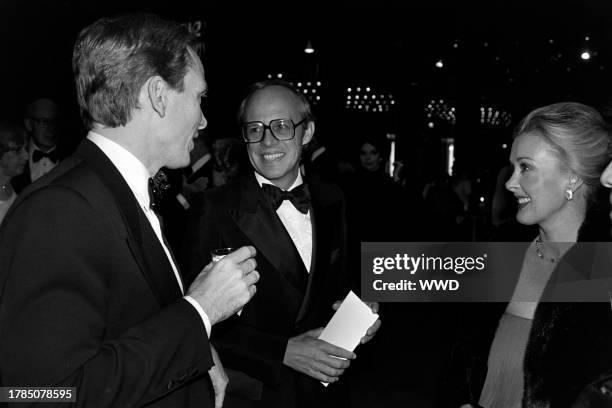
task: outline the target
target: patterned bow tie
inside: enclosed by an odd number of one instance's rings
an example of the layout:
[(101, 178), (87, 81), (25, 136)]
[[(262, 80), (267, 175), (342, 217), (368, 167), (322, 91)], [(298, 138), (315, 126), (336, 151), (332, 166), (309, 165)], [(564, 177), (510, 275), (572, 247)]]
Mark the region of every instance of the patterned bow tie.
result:
[(35, 149), (32, 154), (32, 159), (34, 163), (38, 162), (43, 158), (47, 158), (54, 163), (59, 161), (59, 156), (57, 150), (58, 149), (51, 150), (53, 151), (46, 152), (40, 151), (42, 150)]
[(262, 187), (264, 194), (275, 210), (278, 209), (284, 200), (289, 200), (297, 210), (304, 214), (307, 213), (311, 206), (310, 194), (304, 183), (290, 191), (285, 191), (271, 184), (263, 184)]
[(166, 194), (170, 187), (167, 176), (161, 169), (155, 176), (148, 179), (148, 190), (150, 201), (149, 207), (155, 212), (157, 213), (160, 209), (161, 202)]

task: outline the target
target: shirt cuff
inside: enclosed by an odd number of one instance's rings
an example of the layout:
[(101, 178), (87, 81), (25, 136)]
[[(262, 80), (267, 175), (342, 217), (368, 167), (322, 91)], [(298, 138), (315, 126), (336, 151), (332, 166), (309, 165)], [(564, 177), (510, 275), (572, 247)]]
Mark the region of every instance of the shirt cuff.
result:
[(194, 306), (201, 318), (204, 324), (208, 337), (210, 338), (212, 327), (209, 318), (199, 303), (194, 299), (190, 296), (184, 296), (184, 299)]
[(176, 198), (184, 208), (186, 210), (190, 209), (190, 205), (186, 198), (180, 193), (176, 195)]

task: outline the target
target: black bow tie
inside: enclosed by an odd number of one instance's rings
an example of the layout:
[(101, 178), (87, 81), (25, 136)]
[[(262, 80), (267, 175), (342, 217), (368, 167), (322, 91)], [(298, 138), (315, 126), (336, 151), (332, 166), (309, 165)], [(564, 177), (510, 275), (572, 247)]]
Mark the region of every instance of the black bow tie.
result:
[(55, 163), (55, 162), (59, 161), (59, 156), (57, 150), (57, 149), (48, 152), (44, 152), (40, 150), (36, 149), (35, 148), (32, 154), (32, 159), (34, 163), (35, 163), (46, 157), (47, 158), (51, 161)]
[(148, 179), (148, 190), (150, 201), (149, 205), (152, 210), (157, 213), (160, 209), (161, 202), (164, 198), (170, 186), (168, 180), (167, 175), (163, 171), (159, 171), (155, 176)]
[(297, 210), (305, 215), (311, 207), (310, 194), (304, 183), (290, 191), (285, 191), (271, 184), (262, 184), (263, 193), (276, 211), (278, 209), (284, 200), (289, 200)]

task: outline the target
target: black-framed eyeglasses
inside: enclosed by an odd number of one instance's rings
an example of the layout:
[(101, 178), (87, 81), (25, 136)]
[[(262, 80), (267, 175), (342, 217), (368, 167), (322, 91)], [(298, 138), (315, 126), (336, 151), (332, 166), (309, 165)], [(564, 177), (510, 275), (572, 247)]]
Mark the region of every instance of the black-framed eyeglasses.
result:
[(260, 121), (245, 122), (242, 126), (242, 134), (244, 142), (249, 143), (257, 143), (262, 141), (264, 137), (266, 129), (269, 129), (273, 137), (280, 141), (284, 141), (293, 139), (295, 135), (295, 129), (306, 121), (305, 117), (302, 120), (295, 124), (291, 119), (276, 119), (269, 122), (269, 126)]

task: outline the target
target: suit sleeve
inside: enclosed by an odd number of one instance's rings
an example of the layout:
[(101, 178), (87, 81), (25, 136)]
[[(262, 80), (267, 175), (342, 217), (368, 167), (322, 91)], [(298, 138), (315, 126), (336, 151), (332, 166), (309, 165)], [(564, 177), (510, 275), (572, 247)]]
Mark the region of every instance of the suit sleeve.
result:
[[(96, 211), (86, 199), (74, 190), (58, 187), (45, 187), (20, 202), (7, 219), (0, 233), (0, 373), (3, 386), (76, 386), (77, 406), (137, 406), (145, 404), (172, 392), (184, 382), (206, 372), (213, 364), (204, 326), (197, 312), (187, 301), (180, 299), (164, 308), (152, 307), (148, 317), (124, 329), (121, 334), (109, 335), (109, 326), (122, 316), (109, 316), (108, 304), (119, 289), (114, 285), (126, 262), (134, 262), (125, 241), (121, 242), (105, 216)], [(145, 300), (127, 296), (125, 300), (126, 309)]]

